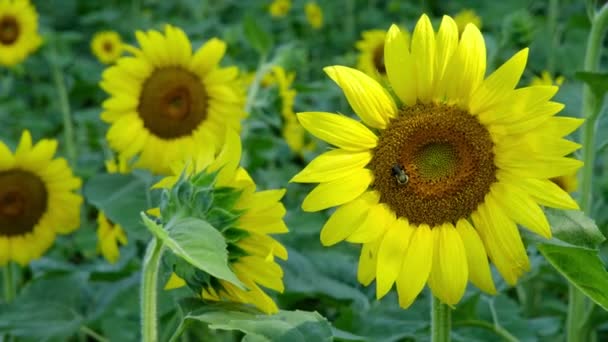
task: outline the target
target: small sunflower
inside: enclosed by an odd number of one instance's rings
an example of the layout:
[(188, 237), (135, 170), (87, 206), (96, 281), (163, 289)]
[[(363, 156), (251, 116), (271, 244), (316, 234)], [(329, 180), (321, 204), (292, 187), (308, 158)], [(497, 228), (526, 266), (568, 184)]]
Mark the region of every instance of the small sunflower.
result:
[(134, 56), (121, 58), (103, 73), (101, 87), (112, 96), (103, 103), (102, 120), (112, 124), (106, 136), (110, 144), (123, 158), (139, 157), (133, 166), (149, 169), (156, 173), (168, 172), (171, 162), (192, 154), (196, 151), (203, 153), (209, 161), (222, 145), (226, 126), (240, 131), (240, 120), (245, 117), (244, 106), (245, 97), (238, 80), (238, 69), (234, 67), (222, 68), (217, 66), (226, 51), (226, 43), (214, 37), (193, 54), (190, 42), (181, 29), (166, 25), (164, 35), (159, 31), (135, 32), (141, 48), (126, 47)]
[[(218, 210), (238, 217), (237, 221), (223, 220), (229, 224), (222, 227), (216, 226), (224, 235), (228, 243), (229, 265), (237, 277), (248, 289), (243, 290), (226, 281), (207, 276), (197, 277), (197, 279), (206, 279), (202, 294), (203, 299), (218, 301), (224, 300), (254, 305), (264, 312), (273, 313), (279, 311), (276, 305), (260, 286), (280, 292), (284, 290), (282, 269), (275, 261), (275, 257), (287, 260), (287, 251), (284, 246), (274, 239), (268, 234), (281, 234), (289, 232), (283, 220), (286, 211), (280, 200), (285, 193), (284, 189), (256, 191), (256, 184), (242, 167), (238, 166), (241, 154), (241, 140), (235, 132), (229, 131), (226, 135), (226, 143), (223, 149), (212, 163), (198, 157), (186, 163), (176, 163), (173, 167), (173, 175), (162, 179), (155, 187), (172, 188), (184, 174), (191, 177), (197, 175), (199, 179), (202, 171), (208, 175), (216, 173), (212, 187), (217, 193), (212, 198), (234, 198), (233, 207)], [(170, 289), (184, 286), (186, 282), (173, 273), (164, 289)], [(210, 188), (205, 184), (205, 191)]]
[(286, 16), (289, 11), (291, 7), (291, 0), (274, 0), (270, 5), (268, 9), (272, 17), (277, 17), (277, 18)]
[(468, 280), (485, 292), (496, 293), (487, 258), (492, 261), (507, 283), (512, 285), (531, 267), (516, 224), (547, 238), (551, 236), (550, 228), (541, 206), (576, 210), (576, 201), (549, 179), (574, 172), (583, 165), (580, 161), (565, 157), (581, 146), (563, 138), (581, 125), (581, 119), (553, 116), (565, 106), (550, 100), (559, 89), (554, 86), (538, 86), (515, 88), (525, 67), (529, 49), (523, 49), (485, 79), (486, 51), (483, 37), (476, 26), (469, 24), (459, 38), (458, 27), (452, 18), (444, 16), (438, 32), (434, 30), (428, 17), (424, 14), (416, 25), (410, 47), (404, 34), (394, 24), (389, 30), (384, 47), (387, 75), (391, 88), (399, 99), (400, 106), (379, 83), (359, 71), (341, 66), (328, 67), (324, 70), (343, 90), (348, 101), (361, 121), (330, 113), (312, 112), (298, 114), (299, 121), (311, 134), (338, 147), (317, 157), (291, 181), (320, 184), (303, 200), (302, 208), (307, 212), (339, 206), (321, 230), (321, 243), (331, 245), (343, 240), (363, 244), (357, 279), (366, 286), (376, 279), (377, 298), (383, 297), (396, 284), (401, 307), (409, 307), (426, 284), (442, 302), (453, 305), (461, 300)]
[(0, 0), (0, 65), (9, 66), (13, 66), (20, 63), (24, 60), (41, 45), (42, 40), (38, 32), (38, 15), (34, 6), (30, 4), (29, 0)]
[(123, 50), (122, 41), (120, 36), (117, 32), (113, 31), (103, 31), (95, 34), (91, 42), (91, 49), (93, 53), (99, 60), (101, 62), (105, 64), (109, 64), (114, 62), (121, 57)]
[[(118, 245), (126, 245), (128, 242), (127, 236), (122, 226), (111, 221), (107, 218), (103, 212), (99, 212), (97, 220), (98, 224), (97, 235), (98, 240), (97, 245), (98, 250), (109, 263), (113, 264), (117, 262), (120, 256), (120, 253)], [(117, 161), (111, 160), (106, 161), (106, 170), (110, 173), (120, 173), (127, 174), (130, 170), (126, 159), (119, 157)]]
[(475, 11), (471, 9), (464, 9), (459, 12), (454, 16), (454, 20), (458, 27), (459, 32), (461, 35), (465, 28), (469, 23), (474, 25), (481, 30), (482, 26), (482, 22), (481, 17), (479, 17)]
[(44, 254), (53, 244), (56, 234), (69, 234), (80, 226), (80, 208), (83, 197), (73, 192), (81, 187), (81, 180), (73, 175), (65, 159), (61, 158), (52, 159), (57, 147), (57, 141), (44, 139), (33, 145), (29, 131), (24, 131), (14, 155), (4, 143), (0, 142), (0, 267), (13, 260), (23, 266)]
[[(356, 48), (360, 51), (358, 58), (357, 69), (358, 69), (378, 81), (382, 82), (386, 77), (386, 71), (384, 55), (384, 45), (387, 32), (384, 30), (375, 29), (362, 32), (362, 39), (356, 43)], [(409, 43), (409, 34), (406, 29), (401, 31)]]
[(311, 27), (316, 30), (320, 29), (323, 25), (323, 14), (322, 10), (319, 5), (315, 2), (308, 2), (305, 6), (305, 10), (306, 18)]
[(546, 71), (542, 71), (540, 76), (534, 76), (531, 81), (530, 84), (532, 86), (546, 85), (548, 86), (552, 85), (561, 86), (565, 80), (563, 76), (560, 76), (553, 78), (550, 72), (545, 70)]

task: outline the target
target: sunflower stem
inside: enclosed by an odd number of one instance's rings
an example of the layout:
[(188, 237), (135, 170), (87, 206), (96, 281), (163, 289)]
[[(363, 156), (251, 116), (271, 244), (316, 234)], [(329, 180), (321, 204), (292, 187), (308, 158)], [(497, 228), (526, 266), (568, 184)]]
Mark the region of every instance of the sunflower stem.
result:
[(72, 121), (70, 108), (67, 91), (64, 78), (57, 61), (56, 54), (54, 54), (50, 62), (51, 66), (53, 79), (57, 92), (60, 110), (62, 115), (65, 138), (65, 147), (68, 160), (73, 169), (76, 165), (76, 158), (77, 158), (74, 133), (73, 121)]
[[(559, 36), (557, 30), (557, 26), (559, 14), (559, 0), (550, 0), (548, 10), (547, 24), (548, 34), (552, 37), (550, 43), (550, 51), (556, 51), (559, 41)], [(547, 58), (547, 69), (554, 77), (555, 69), (555, 53), (550, 53)]]
[(15, 297), (15, 288), (14, 283), (13, 268), (10, 262), (3, 268), (3, 285), (5, 302), (10, 303)]
[(266, 55), (261, 55), (260, 62), (253, 80), (249, 88), (246, 100), (245, 111), (247, 114), (251, 114), (252, 109), (263, 78), (268, 72), (271, 66), (266, 63), (267, 57)]
[(158, 274), (163, 248), (162, 242), (154, 237), (148, 245), (143, 265), (141, 291), (141, 314), (142, 320), (141, 325), (142, 337), (142, 341), (147, 342), (154, 342), (158, 341), (157, 317), (157, 288)]
[[(597, 120), (601, 107), (602, 98), (595, 95), (586, 83), (582, 92), (582, 115), (586, 119), (582, 139), (583, 160), (584, 164), (581, 181), (581, 190), (580, 204), (581, 208), (586, 215), (591, 215), (593, 193), (592, 184), (595, 154), (595, 136)], [(588, 325), (588, 318), (585, 314), (589, 311), (593, 304), (574, 285), (569, 284), (569, 303), (567, 319), (567, 342), (587, 341), (589, 336)], [(592, 17), (591, 28), (588, 38), (584, 65), (584, 71), (591, 72), (597, 71), (599, 67), (600, 52), (608, 24), (608, 4), (606, 4)]]
[(451, 310), (448, 305), (442, 303), (439, 299), (432, 295), (431, 304), (431, 342), (446, 342), (450, 341), (451, 319)]

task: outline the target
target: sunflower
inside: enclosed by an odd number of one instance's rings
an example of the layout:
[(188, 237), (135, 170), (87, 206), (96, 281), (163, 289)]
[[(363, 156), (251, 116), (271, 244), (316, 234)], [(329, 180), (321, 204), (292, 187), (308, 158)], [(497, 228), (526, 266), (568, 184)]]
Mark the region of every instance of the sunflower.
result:
[(531, 86), (544, 85), (555, 85), (560, 86), (562, 85), (564, 81), (564, 77), (563, 76), (559, 76), (554, 78), (549, 71), (545, 70), (546, 71), (542, 71), (540, 76), (534, 76), (531, 81), (530, 84)]
[[(356, 47), (360, 52), (358, 58), (357, 69), (365, 73), (380, 82), (384, 82), (386, 75), (386, 71), (384, 55), (384, 45), (387, 31), (376, 29), (362, 32), (362, 39), (356, 43)], [(401, 31), (409, 43), (409, 34), (406, 29)]]
[(0, 0), (0, 65), (9, 66), (13, 66), (25, 60), (27, 56), (38, 48), (42, 41), (38, 31), (38, 15), (34, 7), (30, 4), (29, 0)]
[(357, 279), (366, 286), (376, 279), (376, 296), (381, 299), (396, 283), (400, 305), (405, 308), (409, 307), (426, 284), (442, 302), (453, 305), (462, 298), (468, 280), (485, 292), (496, 293), (487, 258), (491, 260), (507, 283), (512, 285), (531, 267), (517, 227), (517, 223), (546, 238), (551, 237), (551, 231), (541, 206), (576, 210), (577, 202), (549, 179), (574, 172), (582, 162), (564, 157), (581, 146), (562, 138), (582, 125), (580, 119), (554, 116), (564, 105), (549, 101), (559, 88), (552, 86), (534, 86), (515, 89), (526, 64), (528, 49), (522, 49), (486, 79), (486, 52), (483, 37), (476, 26), (469, 24), (459, 38), (457, 25), (452, 18), (445, 15), (436, 34), (428, 17), (423, 15), (416, 25), (410, 47), (404, 34), (394, 24), (389, 30), (385, 45), (385, 56), (388, 80), (399, 101), (394, 100), (384, 88), (370, 77), (356, 70), (340, 66), (329, 67), (324, 70), (343, 90), (349, 103), (361, 121), (330, 113), (316, 112), (298, 113), (299, 122), (313, 135), (338, 147), (317, 157), (291, 181), (305, 183), (320, 183), (304, 200), (302, 207), (305, 211), (316, 211), (339, 206), (321, 230), (321, 243), (331, 245), (343, 240), (362, 245)]
[(464, 9), (459, 12), (454, 16), (454, 20), (458, 27), (459, 32), (461, 35), (465, 28), (469, 23), (475, 25), (478, 29), (482, 29), (482, 22), (481, 17), (479, 17), (475, 11), (471, 9)]
[[(126, 245), (128, 242), (127, 236), (122, 226), (113, 222), (106, 217), (104, 213), (100, 211), (98, 214), (97, 223), (98, 223), (97, 236), (98, 240), (97, 245), (98, 250), (109, 263), (113, 264), (117, 262), (120, 256), (118, 245)], [(106, 161), (106, 170), (110, 173), (121, 173), (125, 174), (129, 172), (129, 167), (126, 159), (122, 158), (118, 158), (118, 161), (110, 160)]]
[(164, 35), (159, 31), (135, 32), (141, 48), (125, 47), (134, 57), (123, 57), (103, 73), (101, 87), (112, 96), (103, 103), (104, 112), (100, 115), (104, 121), (112, 124), (107, 134), (108, 144), (125, 158), (139, 157), (133, 166), (149, 169), (156, 173), (168, 173), (171, 162), (192, 154), (196, 151), (201, 152), (208, 161), (223, 143), (226, 126), (240, 131), (240, 120), (245, 116), (244, 109), (245, 97), (238, 80), (238, 71), (236, 67), (221, 68), (217, 65), (226, 51), (226, 43), (214, 37), (193, 54), (188, 38), (181, 29), (166, 25)]
[(101, 62), (105, 64), (110, 64), (117, 60), (122, 54), (123, 49), (122, 45), (122, 41), (120, 36), (117, 32), (113, 31), (103, 31), (95, 34), (91, 42), (91, 49), (93, 53), (99, 60)]
[(268, 10), (272, 17), (277, 17), (277, 18), (286, 16), (289, 11), (291, 7), (291, 1), (289, 0), (274, 0), (270, 5), (268, 9)]
[(305, 10), (306, 18), (311, 27), (316, 30), (320, 29), (323, 25), (323, 14), (322, 10), (319, 5), (315, 2), (308, 2), (305, 6)]
[[(240, 289), (229, 282), (211, 277), (198, 277), (208, 279), (202, 291), (202, 298), (216, 301), (225, 300), (254, 305), (264, 312), (273, 313), (279, 311), (276, 305), (260, 286), (281, 292), (285, 289), (282, 281), (283, 271), (275, 261), (275, 256), (286, 261), (287, 255), (286, 248), (268, 234), (286, 234), (288, 230), (282, 218), (286, 212), (280, 200), (285, 193), (284, 189), (256, 191), (256, 184), (244, 169), (238, 166), (241, 154), (241, 146), (240, 139), (234, 131), (229, 131), (226, 135), (226, 144), (216, 159), (211, 164), (198, 156), (186, 163), (177, 163), (173, 165), (173, 174), (160, 181), (155, 187), (170, 188), (179, 182), (182, 175), (194, 176), (200, 179), (195, 183), (200, 184), (201, 174), (216, 174), (212, 187), (217, 193), (212, 198), (231, 198), (235, 196), (233, 207), (218, 210), (238, 216), (237, 220), (222, 227), (216, 226), (224, 235), (228, 244), (228, 258), (231, 268), (240, 281), (246, 286), (247, 290)], [(173, 273), (164, 289), (171, 289), (183, 286), (187, 283)]]
[(26, 130), (22, 134), (19, 144), (14, 155), (4, 143), (0, 142), (0, 265), (5, 265), (10, 261), (14, 261), (24, 266), (47, 251), (54, 242), (56, 234), (69, 234), (80, 226), (80, 208), (83, 197), (73, 192), (81, 187), (81, 180), (73, 175), (65, 159), (61, 158), (52, 159), (57, 147), (57, 141), (44, 139), (33, 145), (30, 133)]

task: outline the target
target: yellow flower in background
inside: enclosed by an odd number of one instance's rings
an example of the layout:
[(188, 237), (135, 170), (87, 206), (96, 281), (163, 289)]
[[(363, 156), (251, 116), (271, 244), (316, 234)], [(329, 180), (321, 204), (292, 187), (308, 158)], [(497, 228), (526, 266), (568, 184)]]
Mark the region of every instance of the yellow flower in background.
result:
[(323, 14), (322, 10), (316, 2), (308, 2), (305, 6), (306, 19), (313, 29), (320, 29), (323, 25)]
[(482, 20), (473, 9), (464, 9), (457, 13), (453, 18), (456, 23), (458, 27), (459, 32), (461, 35), (468, 23), (475, 25), (480, 31), (482, 27)]
[(560, 188), (569, 193), (573, 193), (573, 192), (577, 191), (578, 187), (577, 173), (575, 172), (569, 174), (556, 177), (551, 179), (554, 183), (558, 185)]
[[(226, 143), (216, 160), (210, 163), (207, 159), (194, 156), (190, 162), (174, 164), (172, 175), (161, 180), (155, 187), (162, 188), (171, 188), (179, 179), (181, 175), (191, 176), (203, 171), (218, 172), (214, 187), (223, 191), (230, 190), (240, 193), (233, 208), (241, 213), (235, 224), (221, 233), (230, 234), (232, 238), (227, 240), (230, 266), (240, 281), (246, 286), (247, 290), (240, 289), (231, 283), (223, 280), (213, 278), (201, 294), (204, 299), (219, 301), (224, 300), (254, 305), (266, 313), (274, 313), (279, 310), (274, 302), (260, 286), (283, 293), (284, 287), (282, 280), (283, 272), (274, 257), (287, 260), (287, 251), (283, 245), (271, 237), (270, 234), (287, 234), (288, 230), (283, 220), (286, 210), (280, 201), (285, 193), (285, 189), (256, 191), (256, 185), (245, 169), (239, 166), (241, 154), (241, 144), (239, 136), (233, 131), (228, 131), (226, 138)], [(176, 288), (186, 285), (184, 280), (173, 274), (164, 289)]]
[(108, 64), (112, 63), (121, 57), (123, 50), (121, 37), (117, 32), (113, 31), (103, 31), (95, 34), (91, 42), (91, 49), (93, 53), (99, 60), (101, 63)]
[(530, 84), (531, 86), (546, 85), (548, 86), (553, 85), (561, 86), (562, 85), (564, 81), (564, 77), (563, 76), (559, 76), (554, 79), (550, 73), (549, 71), (542, 71), (541, 75), (539, 76), (534, 76), (531, 81)]
[(38, 32), (38, 15), (34, 6), (27, 0), (0, 0), (0, 65), (7, 66), (13, 66), (20, 63), (24, 60), (41, 45), (42, 40)]
[(283, 137), (292, 151), (301, 154), (306, 150), (312, 150), (315, 144), (307, 141), (307, 136), (306, 132), (297, 120), (294, 110), (294, 104), (297, 91), (292, 87), (295, 77), (295, 72), (287, 73), (283, 67), (279, 66), (273, 66), (272, 70), (264, 78), (263, 82), (268, 86), (276, 84), (278, 88), (279, 96), (281, 103), (281, 112), (283, 120), (283, 127), (282, 131)]
[(289, 11), (291, 7), (291, 1), (289, 0), (275, 0), (270, 4), (269, 9), (269, 11), (272, 17), (282, 17), (286, 16)]
[[(113, 264), (117, 262), (120, 256), (120, 253), (118, 245), (126, 245), (128, 242), (127, 236), (122, 226), (114, 223), (107, 218), (104, 213), (99, 211), (97, 220), (98, 224), (97, 235), (98, 240), (97, 245), (98, 250), (109, 263)], [(110, 160), (106, 161), (106, 170), (110, 173), (120, 173), (125, 174), (130, 171), (127, 160), (119, 157), (118, 160)]]
[[(386, 74), (386, 70), (384, 56), (384, 45), (387, 32), (384, 30), (375, 29), (362, 32), (362, 39), (357, 42), (355, 46), (359, 51), (357, 67), (360, 70), (380, 82), (385, 82)], [(401, 30), (406, 39), (409, 43), (409, 34), (407, 30)]]
[(305, 211), (317, 211), (339, 206), (321, 230), (321, 242), (328, 247), (343, 240), (362, 244), (357, 280), (367, 286), (376, 278), (376, 296), (381, 299), (396, 284), (400, 305), (405, 308), (409, 307), (426, 284), (442, 302), (453, 305), (459, 302), (469, 281), (485, 292), (496, 293), (488, 262), (488, 256), (508, 284), (512, 285), (531, 267), (516, 224), (547, 238), (551, 238), (551, 229), (540, 205), (563, 209), (578, 209), (576, 202), (550, 179), (575, 172), (583, 163), (566, 157), (581, 146), (563, 138), (581, 125), (581, 119), (554, 116), (565, 106), (550, 100), (559, 89), (554, 86), (534, 86), (515, 89), (524, 70), (529, 50), (524, 48), (486, 78), (486, 51), (483, 37), (476, 25), (468, 25), (460, 37), (456, 21), (445, 15), (437, 33), (425, 14), (416, 25), (410, 45), (405, 34), (394, 24), (389, 30), (385, 44), (385, 63), (390, 86), (403, 105), (399, 107), (382, 85), (360, 71), (340, 66), (329, 67), (324, 70), (341, 88), (360, 121), (342, 115), (320, 112), (298, 113), (298, 120), (311, 134), (335, 146), (333, 150), (320, 155), (291, 180), (302, 183), (320, 183), (304, 200), (302, 207)]
[(120, 256), (119, 245), (126, 245), (128, 241), (125, 231), (121, 226), (110, 221), (103, 212), (99, 212), (97, 220), (98, 226), (97, 235), (98, 241), (97, 246), (98, 250), (109, 263), (113, 264), (117, 262)]
[(216, 38), (208, 41), (199, 49), (193, 53), (190, 41), (181, 29), (167, 25), (164, 34), (153, 30), (146, 32), (139, 31), (135, 34), (141, 48), (127, 47), (134, 57), (123, 57), (103, 73), (100, 86), (111, 96), (103, 104), (102, 120), (111, 124), (107, 136), (110, 146), (124, 158), (138, 157), (134, 166), (148, 169), (156, 173), (167, 173), (172, 162), (197, 153), (201, 153), (210, 161), (223, 144), (226, 127), (240, 131), (240, 120), (246, 116), (244, 109), (245, 96), (238, 79), (238, 67), (223, 68), (218, 65), (226, 50), (226, 43)]
[(81, 196), (75, 193), (81, 186), (81, 180), (74, 176), (65, 159), (61, 158), (53, 159), (57, 146), (57, 140), (43, 139), (33, 145), (30, 133), (26, 130), (22, 134), (19, 144), (14, 155), (4, 143), (0, 142), (0, 266), (4, 266), (10, 261), (14, 261), (24, 266), (43, 255), (52, 245), (57, 234), (69, 234), (80, 227), (80, 208), (83, 200)]

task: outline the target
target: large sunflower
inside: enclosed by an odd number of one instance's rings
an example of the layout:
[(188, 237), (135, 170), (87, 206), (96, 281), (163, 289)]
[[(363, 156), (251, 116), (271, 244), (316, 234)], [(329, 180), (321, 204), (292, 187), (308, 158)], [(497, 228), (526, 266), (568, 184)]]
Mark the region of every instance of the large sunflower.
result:
[(29, 0), (0, 0), (0, 65), (9, 66), (15, 65), (23, 61), (27, 56), (38, 48), (42, 41), (38, 31), (38, 16), (34, 7), (30, 4)]
[(168, 172), (171, 162), (200, 151), (209, 162), (222, 144), (226, 126), (240, 131), (240, 121), (244, 116), (244, 92), (239, 88), (237, 67), (222, 68), (217, 65), (226, 51), (226, 43), (214, 37), (193, 54), (190, 42), (181, 29), (167, 25), (163, 36), (159, 31), (135, 32), (141, 48), (126, 47), (135, 56), (120, 58), (115, 65), (104, 72), (101, 87), (112, 96), (103, 103), (102, 119), (112, 125), (106, 135), (111, 147), (127, 158), (138, 156), (135, 167), (147, 168), (157, 173)]
[[(223, 300), (251, 304), (268, 313), (279, 311), (276, 305), (260, 286), (283, 293), (284, 287), (282, 280), (283, 271), (274, 258), (287, 259), (287, 251), (284, 246), (269, 235), (287, 233), (288, 230), (283, 220), (286, 210), (280, 201), (286, 189), (256, 191), (256, 184), (242, 167), (238, 166), (241, 154), (241, 140), (235, 132), (229, 131), (226, 136), (226, 143), (216, 159), (211, 163), (197, 156), (185, 163), (174, 163), (172, 176), (164, 178), (156, 187), (169, 188), (175, 185), (184, 174), (190, 177), (203, 172), (210, 174), (217, 173), (213, 185), (215, 193), (210, 200), (225, 198), (236, 195), (233, 207), (221, 209), (239, 218), (225, 227), (215, 226), (227, 238), (230, 267), (238, 278), (248, 289), (241, 289), (229, 282), (211, 277), (203, 287), (202, 298), (216, 301)], [(174, 273), (165, 288), (169, 289), (184, 286), (185, 282)]]
[(41, 256), (53, 244), (56, 234), (69, 234), (80, 226), (80, 208), (83, 197), (73, 192), (81, 186), (81, 179), (74, 177), (64, 158), (52, 159), (57, 147), (57, 140), (42, 140), (33, 146), (29, 131), (24, 131), (14, 155), (4, 143), (0, 142), (0, 266), (12, 261), (25, 265)]
[(461, 299), (468, 280), (487, 293), (494, 293), (495, 289), (488, 262), (488, 256), (508, 284), (513, 284), (531, 267), (517, 228), (517, 223), (546, 238), (551, 236), (550, 227), (540, 205), (575, 210), (577, 205), (571, 197), (549, 179), (576, 171), (582, 162), (565, 157), (580, 145), (562, 138), (582, 124), (580, 119), (554, 116), (564, 105), (549, 101), (559, 88), (552, 86), (534, 86), (515, 89), (526, 64), (528, 49), (523, 49), (485, 79), (486, 53), (483, 37), (475, 25), (468, 25), (459, 39), (457, 24), (448, 16), (443, 17), (439, 31), (435, 33), (428, 17), (424, 14), (416, 25), (410, 46), (397, 26), (390, 27), (384, 48), (388, 80), (398, 99), (397, 104), (385, 89), (361, 72), (341, 66), (328, 67), (324, 70), (343, 90), (349, 103), (362, 122), (336, 114), (312, 112), (298, 114), (299, 121), (310, 133), (338, 147), (319, 156), (292, 179), (297, 182), (320, 183), (305, 199), (302, 206), (305, 211), (316, 211), (339, 205), (320, 232), (323, 245), (331, 245), (343, 240), (363, 244), (358, 271), (358, 280), (366, 286), (376, 279), (377, 298), (383, 297), (396, 282), (401, 307), (409, 307), (427, 283), (436, 297), (451, 306)]

